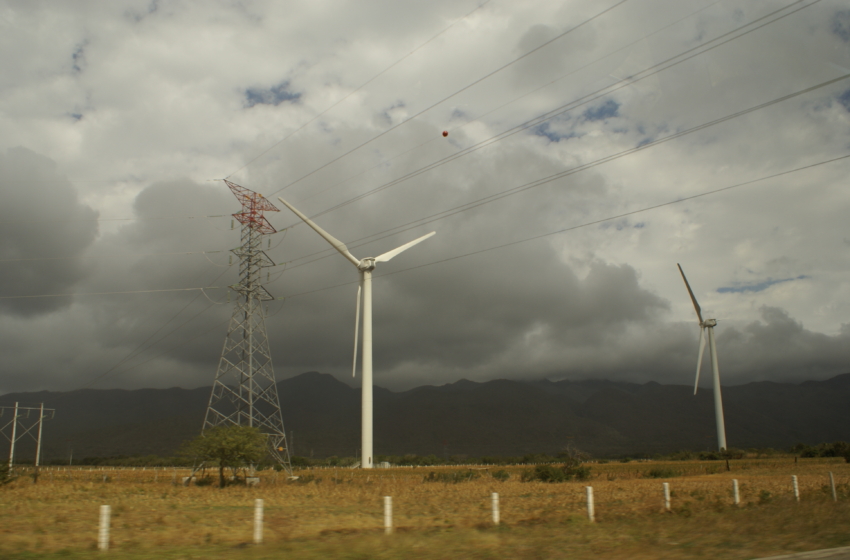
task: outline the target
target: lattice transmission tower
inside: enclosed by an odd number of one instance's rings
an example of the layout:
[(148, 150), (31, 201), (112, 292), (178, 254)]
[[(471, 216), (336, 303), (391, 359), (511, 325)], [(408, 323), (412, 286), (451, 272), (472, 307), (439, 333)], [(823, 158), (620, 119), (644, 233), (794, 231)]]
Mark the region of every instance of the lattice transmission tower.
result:
[(260, 194), (225, 180), (227, 185), (242, 205), (242, 211), (232, 215), (241, 225), (241, 245), (231, 252), (239, 258), (239, 282), (231, 287), (238, 295), (221, 354), (202, 431), (216, 426), (235, 425), (256, 427), (268, 437), (270, 455), (291, 475), (290, 456), (286, 438), (265, 323), (264, 302), (274, 299), (262, 285), (262, 269), (275, 265), (262, 249), (263, 236), (277, 232), (262, 214), (266, 211), (280, 211)]

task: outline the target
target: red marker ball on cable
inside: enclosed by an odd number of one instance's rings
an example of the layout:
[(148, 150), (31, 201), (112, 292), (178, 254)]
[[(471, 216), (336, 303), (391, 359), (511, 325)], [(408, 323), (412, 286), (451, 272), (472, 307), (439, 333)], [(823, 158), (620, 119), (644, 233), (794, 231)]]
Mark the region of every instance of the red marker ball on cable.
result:
[(442, 133), (443, 137), (447, 137), (449, 133), (447, 132), (449, 131), (443, 131)]

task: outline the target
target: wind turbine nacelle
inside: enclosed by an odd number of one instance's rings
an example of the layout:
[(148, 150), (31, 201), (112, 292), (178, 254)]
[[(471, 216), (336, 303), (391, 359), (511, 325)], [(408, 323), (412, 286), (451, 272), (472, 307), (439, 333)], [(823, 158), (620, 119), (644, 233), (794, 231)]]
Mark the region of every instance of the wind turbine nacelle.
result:
[(360, 261), (357, 268), (361, 271), (370, 271), (376, 269), (376, 263), (375, 258), (365, 258)]
[(716, 319), (708, 319), (703, 322), (702, 326), (707, 327), (712, 327), (716, 326), (717, 322)]

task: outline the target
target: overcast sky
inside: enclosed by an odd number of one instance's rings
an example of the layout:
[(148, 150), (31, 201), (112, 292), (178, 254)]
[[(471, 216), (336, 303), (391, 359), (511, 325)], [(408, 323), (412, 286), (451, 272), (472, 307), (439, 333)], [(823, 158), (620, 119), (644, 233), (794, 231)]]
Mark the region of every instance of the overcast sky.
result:
[(241, 209), (221, 178), (265, 194), (282, 210), (266, 216), (280, 232), (269, 237), (267, 253), (279, 265), (268, 270), (268, 329), (278, 379), (317, 369), (357, 385), (350, 376), (357, 271), (276, 200), (281, 194), (363, 257), (375, 256), (435, 229), (437, 235), (376, 269), (374, 282), (375, 384), (397, 390), (466, 379), (606, 379), (692, 384), (700, 329), (676, 264), (681, 262), (706, 317), (717, 318), (718, 355), (723, 384), (821, 379), (850, 371), (850, 194), (850, 135), (850, 10), (842, 0), (585, 0), (551, 1), (459, 0), (405, 1), (148, 0), (76, 1), (1, 0), (0, 16), (0, 392), (84, 388), (196, 387), (211, 384), (232, 308), (226, 288), (238, 280), (227, 251), (240, 244), (229, 215)]

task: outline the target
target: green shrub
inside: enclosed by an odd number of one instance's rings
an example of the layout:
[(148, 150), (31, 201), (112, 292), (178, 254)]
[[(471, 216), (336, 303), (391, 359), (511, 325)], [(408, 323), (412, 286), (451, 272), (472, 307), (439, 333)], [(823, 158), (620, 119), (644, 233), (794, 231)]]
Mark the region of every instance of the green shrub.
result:
[(509, 479), (511, 475), (505, 470), (499, 470), (491, 473), (491, 477), (501, 482), (503, 482)]
[(423, 482), (440, 482), (448, 484), (450, 483), (455, 484), (470, 481), (478, 478), (482, 475), (478, 472), (469, 469), (465, 471), (444, 471), (438, 472), (432, 471), (423, 478)]
[(673, 469), (667, 468), (655, 468), (645, 473), (645, 478), (671, 478), (679, 476), (679, 472)]
[(573, 479), (580, 480), (587, 480), (590, 476), (591, 472), (591, 468), (580, 464), (578, 465), (565, 465), (561, 466), (553, 465), (539, 465), (532, 469), (525, 470), (520, 477), (523, 482), (528, 482), (537, 481), (551, 483), (565, 482)]

